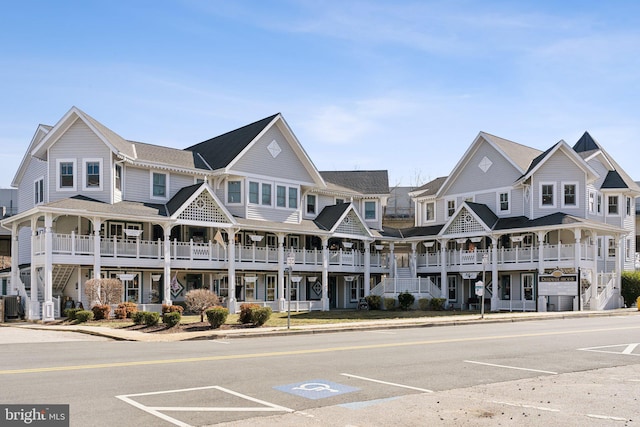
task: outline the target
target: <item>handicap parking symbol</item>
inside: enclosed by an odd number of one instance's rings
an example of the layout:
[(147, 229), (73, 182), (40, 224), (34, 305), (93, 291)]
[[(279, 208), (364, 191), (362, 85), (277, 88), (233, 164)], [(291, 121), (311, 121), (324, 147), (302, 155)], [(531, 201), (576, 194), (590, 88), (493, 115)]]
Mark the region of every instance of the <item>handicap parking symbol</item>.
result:
[(315, 400), (339, 395), (359, 390), (359, 388), (352, 387), (324, 380), (315, 379), (313, 380), (273, 387), (276, 389), (288, 393)]

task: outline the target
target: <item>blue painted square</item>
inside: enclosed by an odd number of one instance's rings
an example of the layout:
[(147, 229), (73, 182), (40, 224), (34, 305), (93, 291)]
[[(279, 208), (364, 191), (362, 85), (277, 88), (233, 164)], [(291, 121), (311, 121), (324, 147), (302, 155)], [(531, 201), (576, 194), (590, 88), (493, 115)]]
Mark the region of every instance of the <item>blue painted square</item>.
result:
[(320, 379), (315, 379), (307, 381), (274, 387), (272, 388), (288, 393), (300, 396), (309, 399), (319, 399), (331, 397), (351, 392), (361, 390), (358, 388), (352, 387)]

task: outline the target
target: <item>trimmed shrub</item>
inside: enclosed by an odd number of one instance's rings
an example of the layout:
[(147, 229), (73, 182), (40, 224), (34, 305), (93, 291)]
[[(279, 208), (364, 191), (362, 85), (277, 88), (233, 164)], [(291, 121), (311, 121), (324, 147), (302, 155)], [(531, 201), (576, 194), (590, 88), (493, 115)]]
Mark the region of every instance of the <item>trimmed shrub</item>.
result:
[(84, 323), (94, 318), (94, 313), (93, 311), (85, 310), (80, 310), (75, 313), (75, 318), (78, 323)]
[(380, 310), (382, 306), (382, 300), (381, 296), (377, 295), (369, 295), (365, 297), (365, 299), (368, 304), (370, 310)]
[(635, 272), (623, 272), (621, 276), (621, 295), (624, 299), (624, 302), (627, 307), (631, 307), (640, 295), (640, 272), (633, 271)]
[(445, 309), (445, 302), (446, 302), (444, 298), (432, 298), (430, 301), (430, 309), (434, 311), (441, 311)]
[(114, 317), (117, 319), (125, 319), (127, 316), (126, 309), (119, 307), (115, 309), (114, 310)]
[(83, 310), (82, 308), (68, 308), (70, 309), (65, 309), (63, 313), (65, 317), (66, 317), (71, 321), (76, 320), (76, 313)]
[(272, 313), (272, 309), (269, 307), (262, 307), (258, 306), (260, 307), (255, 307), (251, 309), (252, 324), (257, 327), (264, 325), (269, 319)]
[(636, 306), (638, 309), (639, 312), (640, 310), (640, 296), (639, 296), (636, 301)]
[(226, 307), (216, 306), (206, 310), (205, 313), (207, 320), (213, 329), (217, 329), (218, 328), (225, 323), (229, 313), (229, 311)]
[[(147, 326), (154, 326), (158, 324), (160, 319), (160, 314), (156, 312), (144, 312), (143, 316), (144, 322)], [(176, 324), (179, 323), (180, 319), (179, 318)], [(176, 325), (171, 325), (174, 326)]]
[(178, 305), (169, 305), (163, 304), (162, 307), (162, 312), (163, 314), (175, 312), (179, 312), (181, 314), (183, 313), (184, 309), (182, 306)]
[(253, 323), (253, 317), (252, 310), (255, 308), (260, 308), (261, 306), (257, 304), (253, 303), (245, 303), (240, 305), (240, 312), (238, 320), (238, 323), (244, 324), (248, 324)]
[(137, 312), (132, 314), (132, 319), (134, 323), (134, 324), (139, 325), (145, 323), (145, 313), (147, 313), (143, 311), (139, 311)]
[(399, 305), (402, 310), (408, 310), (411, 308), (415, 301), (415, 296), (407, 291), (406, 291), (404, 292), (403, 292), (398, 295), (398, 299)]
[(384, 309), (387, 310), (394, 310), (396, 301), (394, 298), (384, 298)]
[(133, 313), (137, 312), (138, 311), (138, 307), (136, 303), (127, 301), (123, 302), (118, 305), (118, 308), (124, 308), (126, 313), (126, 318), (132, 318)]
[(419, 310), (424, 311), (429, 311), (431, 308), (431, 299), (427, 298), (420, 298), (418, 301)]
[(179, 324), (181, 320), (181, 312), (179, 311), (171, 311), (173, 312), (168, 312), (163, 314), (162, 318), (164, 324), (171, 328)]
[(95, 321), (96, 320), (100, 320), (109, 319), (109, 317), (111, 310), (111, 306), (106, 304), (102, 305), (96, 305), (91, 308), (92, 313), (93, 312)]

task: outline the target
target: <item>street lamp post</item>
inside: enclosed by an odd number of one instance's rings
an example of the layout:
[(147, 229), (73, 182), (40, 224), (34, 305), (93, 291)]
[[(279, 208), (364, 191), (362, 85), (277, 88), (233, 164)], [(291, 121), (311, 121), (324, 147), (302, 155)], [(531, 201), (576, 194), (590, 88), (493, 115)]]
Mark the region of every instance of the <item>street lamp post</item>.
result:
[(488, 254), (484, 253), (482, 260), (483, 268), (483, 273), (482, 280), (483, 286), (481, 300), (481, 319), (485, 318), (484, 317), (484, 313), (485, 305), (484, 306), (485, 298), (485, 282), (486, 266), (488, 262)]

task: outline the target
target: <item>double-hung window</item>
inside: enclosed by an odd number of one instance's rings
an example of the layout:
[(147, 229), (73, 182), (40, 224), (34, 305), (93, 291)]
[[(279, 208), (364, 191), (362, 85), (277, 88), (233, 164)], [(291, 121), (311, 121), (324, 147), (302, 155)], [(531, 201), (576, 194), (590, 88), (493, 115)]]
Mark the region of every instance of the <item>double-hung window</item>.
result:
[(427, 202), (425, 206), (425, 221), (428, 222), (435, 221), (435, 202)]
[(121, 165), (117, 164), (115, 166), (115, 189), (121, 191), (122, 191), (122, 172), (123, 170)]
[(276, 203), (277, 207), (282, 207), (282, 208), (286, 207), (286, 187), (278, 184), (277, 189), (277, 199)]
[(450, 217), (454, 215), (456, 207), (456, 204), (454, 199), (453, 199), (446, 201), (447, 207), (447, 217)]
[(563, 207), (578, 207), (577, 198), (577, 183), (563, 183)]
[(500, 212), (506, 213), (510, 211), (509, 202), (509, 193), (507, 192), (503, 192), (499, 194), (499, 208)]
[(556, 204), (554, 196), (555, 184), (551, 183), (541, 183), (540, 188), (541, 189), (540, 194), (541, 199), (540, 200), (542, 207), (555, 207)]
[(297, 209), (298, 205), (298, 189), (295, 187), (289, 187), (288, 192), (288, 207), (291, 209)]
[(272, 188), (271, 184), (263, 183), (262, 186), (262, 205), (266, 205), (268, 206), (272, 205)]
[(168, 178), (167, 174), (163, 173), (156, 172), (152, 172), (152, 198), (166, 199), (168, 194), (167, 190), (168, 182)]
[(374, 201), (365, 201), (365, 220), (374, 220), (377, 218), (376, 213), (376, 202)]
[(83, 179), (84, 179), (83, 185), (85, 190), (102, 190), (102, 159), (84, 159), (83, 162), (84, 175)]
[(234, 204), (238, 204), (242, 203), (241, 181), (228, 181), (227, 186), (227, 203)]
[(57, 189), (62, 191), (67, 190), (76, 190), (76, 177), (75, 179), (76, 159), (58, 159), (57, 162), (58, 179), (57, 180)]
[(42, 177), (34, 181), (34, 202), (36, 205), (44, 202), (44, 178)]
[(607, 201), (608, 199), (608, 211), (607, 211), (609, 215), (618, 215), (619, 213), (619, 203), (618, 196), (608, 196)]
[(316, 214), (316, 196), (309, 193), (306, 197), (306, 206), (307, 204), (306, 210), (307, 214)]
[(250, 183), (249, 181), (249, 203), (256, 204), (260, 203), (259, 202), (259, 184), (260, 183), (251, 181)]

